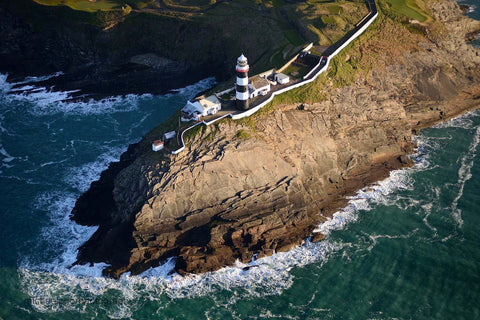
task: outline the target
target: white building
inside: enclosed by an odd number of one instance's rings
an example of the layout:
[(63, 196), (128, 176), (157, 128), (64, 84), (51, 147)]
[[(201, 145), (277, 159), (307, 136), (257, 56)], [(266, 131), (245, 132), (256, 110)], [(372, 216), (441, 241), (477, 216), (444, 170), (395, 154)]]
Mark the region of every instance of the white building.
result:
[(162, 140), (155, 140), (152, 144), (152, 150), (156, 152), (162, 150), (164, 148), (164, 144)]
[(164, 140), (166, 141), (171, 139), (175, 137), (176, 135), (176, 131), (171, 131), (164, 134)]
[(269, 81), (263, 78), (257, 76), (251, 78), (251, 81), (248, 86), (249, 86), (249, 98), (251, 98), (255, 97), (259, 95), (265, 95), (269, 93), (271, 89)]
[(289, 82), (290, 81), (289, 76), (286, 75), (282, 73), (276, 73), (275, 76), (275, 81), (279, 84), (285, 84)]
[(204, 116), (216, 114), (221, 108), (221, 104), (217, 97), (212, 95), (208, 97), (199, 99), (192, 101), (188, 101), (184, 108), (182, 110), (182, 121), (200, 120), (198, 119)]

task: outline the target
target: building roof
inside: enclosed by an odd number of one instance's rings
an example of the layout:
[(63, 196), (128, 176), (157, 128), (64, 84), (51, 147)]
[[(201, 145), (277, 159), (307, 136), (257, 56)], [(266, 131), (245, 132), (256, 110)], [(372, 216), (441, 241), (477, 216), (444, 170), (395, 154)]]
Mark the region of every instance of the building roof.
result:
[(220, 103), (219, 99), (215, 96), (213, 95), (202, 99), (199, 99), (197, 102), (201, 105), (204, 110), (207, 109), (214, 107), (215, 105), (219, 105)]
[(195, 102), (187, 101), (187, 104), (182, 108), (182, 112), (189, 113), (201, 112), (201, 111), (197, 109), (197, 102)]
[(163, 145), (164, 144), (162, 140), (155, 140), (154, 142), (153, 140), (153, 145), (156, 146)]
[(168, 140), (173, 138), (174, 136), (175, 138), (176, 132), (177, 131), (171, 131), (164, 134), (165, 141), (166, 140)]
[(251, 78), (251, 84), (253, 89), (256, 90), (270, 85), (269, 81), (263, 78), (256, 76)]
[(282, 73), (276, 73), (275, 75), (277, 79), (289, 79), (289, 76), (286, 75)]

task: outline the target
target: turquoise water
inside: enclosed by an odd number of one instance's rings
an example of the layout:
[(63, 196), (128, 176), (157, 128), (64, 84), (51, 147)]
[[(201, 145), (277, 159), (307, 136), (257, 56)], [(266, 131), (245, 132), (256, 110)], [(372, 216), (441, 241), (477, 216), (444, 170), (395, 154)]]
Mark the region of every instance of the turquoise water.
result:
[(389, 178), (357, 193), (346, 207), (318, 229), (328, 235), (322, 243), (308, 243), (291, 251), (256, 261), (259, 267), (244, 271), (240, 265), (212, 273), (184, 278), (169, 274), (173, 261), (135, 277), (125, 276), (117, 281), (100, 277), (101, 265), (68, 268), (75, 259), (76, 248), (96, 230), (75, 225), (67, 219), (75, 200), (111, 161), (117, 160), (128, 144), (136, 141), (151, 128), (182, 106), (189, 97), (212, 84), (211, 78), (170, 95), (116, 97), (98, 102), (72, 103), (59, 102), (68, 94), (48, 92), (39, 88), (32, 94), (7, 93), (11, 85), (0, 75), (0, 212), (1, 222), (0, 253), (0, 319), (357, 319), (480, 319), (480, 146), (480, 112), (476, 111), (422, 132), (418, 139), (418, 153), (413, 156), (415, 167), (393, 172)]
[[(467, 5), (470, 7), (467, 13), (466, 14), (467, 16), (473, 19), (480, 20), (480, 10), (479, 5), (480, 7), (480, 1), (476, 0), (457, 0), (458, 3)], [(471, 43), (475, 46), (475, 47), (480, 48), (480, 35), (477, 35), (476, 40)]]
[(186, 278), (167, 275), (172, 266), (171, 262), (139, 277), (126, 276), (117, 281), (100, 277), (101, 266), (68, 268), (74, 260), (77, 246), (88, 238), (95, 229), (77, 226), (67, 219), (75, 200), (111, 161), (117, 159), (127, 144), (136, 140), (149, 128), (166, 117), (196, 91), (209, 85), (211, 79), (168, 96), (132, 96), (93, 103), (59, 103), (51, 93), (35, 96), (18, 96), (4, 93), (8, 85), (3, 80), (2, 102), (0, 106), (0, 206), (2, 214), (2, 230), (0, 257), (0, 318), (5, 319), (263, 319), (480, 319), (480, 226), (479, 176), (480, 112), (474, 112), (425, 131), (418, 137), (419, 151), (414, 156), (415, 167), (393, 172), (391, 177), (357, 194), (346, 208), (318, 229), (328, 234), (327, 240), (316, 244), (309, 243), (292, 251), (256, 261), (259, 267), (245, 271), (240, 267), (226, 268), (214, 273)]

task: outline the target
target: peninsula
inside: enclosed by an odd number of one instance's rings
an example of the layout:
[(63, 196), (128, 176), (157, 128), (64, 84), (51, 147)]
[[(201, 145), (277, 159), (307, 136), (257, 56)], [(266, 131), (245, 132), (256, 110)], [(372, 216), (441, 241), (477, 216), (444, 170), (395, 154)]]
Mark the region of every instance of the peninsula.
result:
[[(287, 250), (302, 243), (309, 236), (314, 241), (322, 240), (322, 235), (313, 232), (318, 224), (327, 219), (346, 202), (346, 196), (365, 186), (388, 176), (389, 171), (412, 164), (407, 155), (415, 150), (412, 135), (420, 129), (478, 107), (480, 103), (480, 51), (466, 43), (465, 36), (480, 31), (480, 23), (464, 17), (458, 5), (450, 0), (418, 0), (401, 4), (381, 0), (377, 2), (378, 17), (363, 34), (329, 61), (327, 70), (311, 82), (274, 97), (272, 101), (250, 116), (235, 120), (226, 117), (210, 125), (198, 125), (184, 134), (185, 151), (177, 154), (152, 151), (151, 143), (177, 127), (180, 112), (148, 133), (139, 143), (130, 146), (118, 162), (112, 163), (78, 200), (72, 213), (72, 219), (83, 225), (99, 225), (98, 231), (79, 250), (77, 264), (105, 262), (111, 265), (104, 270), (105, 275), (117, 277), (126, 272), (138, 274), (174, 256), (176, 260), (176, 271), (182, 274), (210, 271), (233, 264), (236, 260), (245, 261)], [(315, 45), (321, 57), (328, 48), (317, 45), (323, 37), (321, 33)], [(361, 23), (364, 16), (369, 14), (367, 9), (354, 24)], [(233, 59), (227, 63), (231, 71)]]

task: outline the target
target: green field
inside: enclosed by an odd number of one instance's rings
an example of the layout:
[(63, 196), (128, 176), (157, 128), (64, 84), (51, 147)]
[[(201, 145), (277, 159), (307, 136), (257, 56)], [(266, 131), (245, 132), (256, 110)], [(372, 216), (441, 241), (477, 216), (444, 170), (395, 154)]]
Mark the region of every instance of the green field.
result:
[[(154, 2), (153, 0), (32, 0), (39, 4), (50, 6), (67, 6), (75, 10), (89, 12), (105, 11), (120, 10), (127, 5), (137, 9), (141, 9), (146, 7)], [(196, 2), (200, 2), (202, 1), (196, 0), (191, 0)]]
[(61, 5), (67, 6), (75, 10), (85, 11), (90, 12), (95, 12), (99, 10), (106, 11), (117, 9), (121, 9), (121, 5), (119, 2), (111, 0), (99, 0), (95, 1), (83, 0), (33, 0), (36, 2), (43, 5), (54, 6), (63, 6)]
[(414, 0), (384, 0), (391, 5), (394, 11), (407, 17), (418, 21), (420, 22), (424, 22), (428, 19), (428, 15), (420, 8)]

